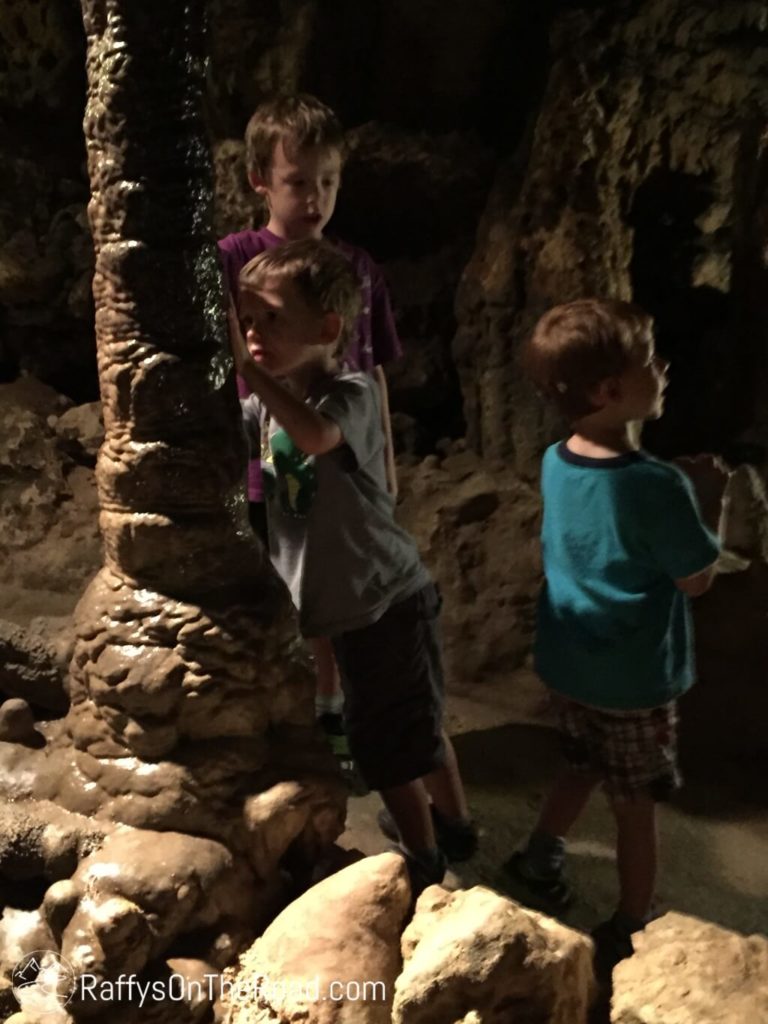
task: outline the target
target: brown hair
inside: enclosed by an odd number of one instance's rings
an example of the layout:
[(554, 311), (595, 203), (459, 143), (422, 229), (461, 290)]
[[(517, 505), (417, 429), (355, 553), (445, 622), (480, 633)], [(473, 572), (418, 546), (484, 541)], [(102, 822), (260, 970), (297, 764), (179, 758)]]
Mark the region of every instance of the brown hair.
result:
[(338, 149), (343, 160), (345, 153), (344, 134), (341, 124), (332, 110), (313, 96), (305, 93), (275, 98), (260, 105), (249, 120), (245, 133), (246, 161), (247, 169), (265, 180), (269, 178), (275, 146), (281, 140), (286, 153), (291, 158), (305, 147), (316, 146)]
[(521, 362), (525, 371), (544, 395), (555, 403), (563, 414), (572, 420), (596, 411), (588, 396), (601, 381), (621, 374), (627, 369), (639, 347), (650, 344), (653, 326), (652, 317), (638, 306), (624, 301), (595, 299), (582, 299), (554, 307), (541, 317), (522, 351)]
[(306, 303), (319, 313), (332, 312), (341, 316), (342, 324), (337, 352), (342, 353), (349, 340), (353, 324), (361, 309), (361, 296), (360, 281), (349, 260), (325, 240), (308, 239), (284, 244), (261, 253), (246, 264), (239, 274), (239, 290), (257, 290), (272, 278), (286, 278), (293, 281)]

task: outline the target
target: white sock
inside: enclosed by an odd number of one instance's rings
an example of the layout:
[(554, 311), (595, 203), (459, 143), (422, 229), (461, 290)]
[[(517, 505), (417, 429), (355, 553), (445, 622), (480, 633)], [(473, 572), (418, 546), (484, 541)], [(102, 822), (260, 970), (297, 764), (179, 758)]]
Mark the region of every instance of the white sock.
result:
[(343, 695), (339, 693), (330, 695), (320, 694), (316, 694), (315, 699), (315, 706), (316, 716), (318, 717), (324, 714), (341, 714), (343, 707)]

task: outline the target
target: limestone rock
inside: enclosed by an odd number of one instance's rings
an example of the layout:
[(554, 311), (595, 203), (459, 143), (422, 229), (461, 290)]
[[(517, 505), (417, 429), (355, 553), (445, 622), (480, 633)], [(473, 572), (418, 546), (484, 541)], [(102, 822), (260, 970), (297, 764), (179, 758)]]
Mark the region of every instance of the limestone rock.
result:
[(0, 474), (3, 480), (0, 519), (0, 556), (5, 570), (0, 585), (0, 601), (17, 624), (24, 624), (39, 615), (41, 604), (53, 615), (70, 615), (77, 595), (101, 561), (96, 490), (92, 470), (74, 464), (62, 448), (54, 427), (70, 405), (69, 401), (32, 377), (24, 377), (11, 384), (0, 385)]
[(402, 937), (403, 969), (396, 982), (392, 1024), (459, 1024), (470, 1021), (485, 1024), (507, 1024), (511, 1021), (535, 1021), (539, 1024), (586, 1024), (593, 987), (592, 944), (588, 938), (554, 920), (528, 910), (483, 886), (451, 893), (433, 885), (423, 893), (417, 904), (416, 913)]
[(501, 672), (505, 676), (522, 665), (529, 651), (533, 633), (536, 596), (540, 577), (540, 557), (537, 537), (540, 505), (537, 493), (523, 484), (507, 466), (481, 459), (470, 451), (456, 451), (440, 461), (435, 455), (412, 467), (403, 467), (400, 473), (402, 498), (398, 508), (398, 519), (416, 538), (421, 552), (445, 599), (441, 620), (445, 663), (449, 683), (454, 693), (471, 688), (480, 680)]
[[(462, 386), (469, 443), (488, 456), (506, 456), (525, 475), (535, 476), (542, 448), (562, 430), (523, 378), (515, 355), (539, 315), (552, 304), (595, 294), (634, 299), (655, 314), (659, 346), (673, 366), (665, 416), (648, 433), (652, 448), (673, 453), (721, 450), (764, 415), (766, 380), (753, 340), (764, 322), (765, 273), (752, 235), (755, 216), (764, 200), (763, 117), (750, 123), (739, 116), (740, 110), (765, 108), (765, 74), (761, 56), (764, 31), (760, 6), (748, 0), (710, 7), (690, 0), (652, 0), (630, 7), (603, 5), (561, 5), (550, 36), (548, 81), (528, 144), (500, 167), (457, 298), (458, 329), (453, 351)], [(735, 53), (729, 40), (738, 31), (743, 46)]]
[(36, 730), (34, 715), (29, 705), (25, 700), (18, 698), (12, 698), (0, 704), (0, 741), (19, 743), (26, 746), (38, 748), (44, 746), (45, 740), (42, 734)]
[[(241, 959), (239, 970), (227, 972), (233, 986), (229, 1004), (228, 1024), (283, 1024), (301, 1019), (306, 1024), (389, 1024), (392, 990), (400, 964), (399, 937), (410, 902), (410, 890), (403, 858), (390, 853), (363, 859), (319, 883), (283, 911)], [(264, 977), (264, 988), (258, 992), (258, 979)]]
[(11, 623), (0, 619), (0, 693), (23, 699), (55, 712), (65, 712), (69, 703), (65, 690), (63, 676), (56, 651), (42, 639)]
[(0, 467), (3, 473), (3, 502), (1, 526), (2, 546), (6, 549), (25, 547), (42, 538), (50, 525), (65, 485), (61, 460), (56, 451), (55, 437), (44, 416), (60, 404), (54, 391), (28, 378), (14, 384), (0, 385)]
[(614, 968), (611, 1024), (754, 1024), (768, 1019), (768, 938), (759, 935), (745, 936), (686, 915), (669, 912), (634, 937), (635, 955)]
[(264, 219), (265, 209), (260, 198), (251, 188), (247, 179), (244, 142), (237, 139), (227, 139), (214, 143), (212, 149), (215, 185), (214, 205), (214, 233), (217, 238), (221, 238), (227, 234), (257, 227)]
[(71, 408), (61, 415), (55, 425), (56, 434), (73, 449), (76, 457), (87, 457), (94, 466), (98, 450), (104, 439), (104, 428), (101, 402), (93, 402)]
[(768, 562), (768, 499), (765, 481), (754, 467), (745, 464), (738, 467), (730, 476), (725, 495), (726, 504), (723, 527), (724, 533), (724, 546), (748, 558), (758, 558)]

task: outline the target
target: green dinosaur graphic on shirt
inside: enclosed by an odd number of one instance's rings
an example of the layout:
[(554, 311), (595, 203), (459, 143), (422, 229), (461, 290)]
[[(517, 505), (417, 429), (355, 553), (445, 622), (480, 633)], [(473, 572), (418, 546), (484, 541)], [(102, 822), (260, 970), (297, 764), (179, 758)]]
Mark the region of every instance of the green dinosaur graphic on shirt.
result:
[(267, 438), (263, 439), (262, 448), (262, 465), (265, 494), (271, 500), (275, 495), (283, 514), (301, 518), (306, 517), (310, 510), (317, 486), (314, 456), (307, 456), (291, 439), (283, 429), (278, 428)]

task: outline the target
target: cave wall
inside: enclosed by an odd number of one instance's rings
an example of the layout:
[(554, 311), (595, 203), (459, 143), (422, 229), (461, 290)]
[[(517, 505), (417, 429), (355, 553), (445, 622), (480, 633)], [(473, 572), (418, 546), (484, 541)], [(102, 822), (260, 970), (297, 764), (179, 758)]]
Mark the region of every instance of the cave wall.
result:
[(9, 0), (0, 11), (0, 240), (0, 382), (8, 382), (27, 371), (78, 401), (92, 400), (98, 395), (91, 290), (93, 254), (85, 209), (89, 196), (82, 123), (85, 98), (85, 38), (78, 0)]
[(749, 431), (760, 421), (765, 400), (765, 266), (752, 230), (761, 199), (760, 148), (768, 107), (768, 39), (764, 5), (747, 2), (709, 3), (686, 0), (652, 0), (643, 4), (614, 4), (562, 14), (553, 28), (550, 77), (528, 150), (502, 162), (480, 226), (475, 252), (465, 273), (458, 302), (460, 328), (453, 348), (465, 395), (469, 441), (484, 454), (511, 458), (523, 474), (534, 472), (539, 452), (557, 429), (517, 370), (514, 353), (539, 314), (554, 303), (600, 292), (638, 301), (655, 315), (659, 348), (672, 362), (667, 414), (646, 433), (649, 445), (667, 455), (707, 449), (724, 452), (734, 460), (764, 461), (765, 430)]

